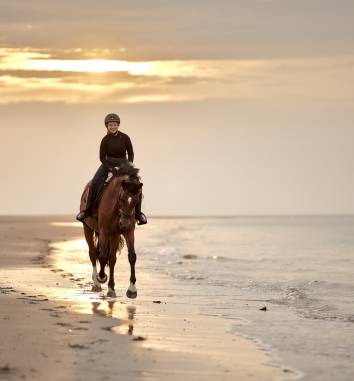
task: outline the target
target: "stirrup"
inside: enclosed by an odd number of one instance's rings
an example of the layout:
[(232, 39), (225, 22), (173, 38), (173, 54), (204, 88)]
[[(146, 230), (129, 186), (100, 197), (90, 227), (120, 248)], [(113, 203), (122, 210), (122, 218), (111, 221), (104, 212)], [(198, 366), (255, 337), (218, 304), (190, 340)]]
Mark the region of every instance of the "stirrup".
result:
[(138, 225), (142, 225), (147, 224), (147, 218), (145, 214), (141, 212), (137, 214), (136, 213), (135, 219), (136, 217), (137, 223)]

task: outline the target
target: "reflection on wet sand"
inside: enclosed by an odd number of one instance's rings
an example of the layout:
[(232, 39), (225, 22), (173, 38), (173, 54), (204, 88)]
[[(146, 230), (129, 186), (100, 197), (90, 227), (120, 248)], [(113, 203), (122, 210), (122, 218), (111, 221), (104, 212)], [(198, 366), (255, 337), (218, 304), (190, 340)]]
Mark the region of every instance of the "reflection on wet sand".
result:
[[(181, 316), (167, 316), (164, 304), (153, 304), (152, 300), (156, 297), (156, 291), (151, 295), (147, 294), (126, 305), (126, 300), (121, 298), (113, 299), (107, 298), (103, 293), (95, 293), (90, 291), (91, 279), (91, 267), (85, 243), (81, 238), (52, 244), (50, 259), (51, 266), (59, 271), (61, 276), (67, 276), (75, 285), (71, 290), (66, 287), (65, 299), (71, 301), (70, 309), (83, 314), (94, 314), (99, 316), (116, 320), (110, 330), (118, 334), (148, 338), (147, 344), (142, 344), (145, 346), (176, 351), (183, 350), (184, 342), (180, 334), (171, 334), (171, 328), (175, 326), (172, 332), (177, 332), (177, 328), (180, 324)], [(119, 267), (120, 278), (129, 278), (129, 264), (123, 262)], [(83, 286), (78, 287), (77, 279), (87, 279)], [(56, 289), (56, 297), (60, 299), (61, 288)], [(149, 277), (149, 281), (158, 283), (158, 279)], [(139, 305), (139, 319), (137, 319), (137, 305)], [(188, 324), (188, 330), (192, 331), (192, 324)], [(149, 289), (155, 290), (150, 285)]]
[(96, 302), (92, 302), (92, 312), (95, 314), (105, 317), (112, 317), (113, 315), (113, 309), (116, 302), (117, 301), (107, 301), (107, 307), (109, 307), (104, 309), (98, 308), (103, 304), (100, 302), (94, 301)]
[(128, 325), (128, 330), (127, 334), (130, 335), (134, 334), (133, 333), (134, 325), (134, 320), (136, 311), (136, 307), (134, 306), (127, 306), (128, 320), (131, 323), (129, 324)]
[[(51, 289), (51, 295), (60, 298), (71, 301), (71, 308), (75, 311), (84, 314), (93, 314), (107, 318), (117, 319), (118, 324), (110, 329), (115, 333), (127, 335), (133, 335), (136, 318), (136, 305), (126, 305), (125, 301), (114, 299), (108, 299), (104, 296), (104, 292), (100, 293), (90, 292), (91, 278), (91, 266), (88, 255), (86, 242), (81, 239), (75, 239), (73, 240), (58, 242), (51, 244), (51, 253), (49, 260), (51, 267), (51, 271), (60, 274), (60, 276), (74, 282), (72, 289), (65, 287), (65, 293), (62, 287)], [(128, 277), (127, 268), (120, 266), (120, 275), (125, 275)]]
[(133, 335), (135, 319), (136, 311), (136, 306), (130, 305), (126, 306), (126, 314), (124, 317), (123, 308), (119, 308), (119, 304), (116, 303), (116, 301), (111, 300), (106, 302), (95, 301), (91, 303), (92, 307), (92, 313), (103, 317), (114, 318), (119, 319), (122, 323), (112, 328), (112, 331), (122, 334)]
[[(160, 298), (159, 289), (161, 283), (157, 275), (147, 277), (143, 271), (139, 274), (139, 282), (146, 291), (137, 299), (132, 301), (120, 296), (125, 294), (122, 283), (118, 282), (117, 292), (118, 296), (116, 299), (108, 298), (103, 293), (91, 292), (91, 267), (85, 243), (82, 239), (74, 239), (50, 244), (50, 254), (46, 259), (46, 265), (50, 268), (42, 268), (40, 279), (38, 277), (38, 270), (34, 267), (32, 277), (30, 269), (26, 269), (26, 277), (29, 282), (28, 290), (35, 288), (38, 292), (54, 300), (58, 300), (69, 303), (70, 309), (81, 314), (92, 314), (109, 319), (110, 331), (118, 334), (148, 338), (142, 345), (150, 348), (165, 349), (172, 351), (185, 350), (186, 332), (193, 337), (195, 325), (189, 317), (190, 313), (180, 316), (180, 309), (175, 309), (171, 299), (167, 310), (166, 303), (152, 303), (156, 298)], [(120, 279), (129, 279), (130, 270), (128, 261), (123, 258), (118, 269)], [(172, 289), (167, 293), (172, 295), (180, 293)], [(166, 289), (167, 283), (163, 289), (163, 295), (167, 294)], [(21, 279), (21, 274), (12, 276)], [(186, 348), (193, 349), (193, 343)], [(137, 306), (139, 306), (139, 315), (137, 315)], [(170, 311), (171, 307), (174, 312)]]

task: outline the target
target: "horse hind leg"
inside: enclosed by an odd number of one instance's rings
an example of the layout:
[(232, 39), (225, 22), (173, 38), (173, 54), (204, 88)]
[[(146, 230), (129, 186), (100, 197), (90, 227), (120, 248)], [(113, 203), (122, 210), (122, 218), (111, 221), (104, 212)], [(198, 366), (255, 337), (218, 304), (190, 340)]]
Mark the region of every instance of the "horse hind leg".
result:
[(109, 272), (110, 270), (109, 276), (108, 289), (107, 296), (110, 297), (116, 297), (115, 287), (114, 272), (117, 259), (117, 251), (122, 249), (122, 242), (123, 244), (122, 238), (119, 234), (118, 236), (114, 235), (116, 236), (111, 237), (109, 248)]
[(102, 289), (100, 284), (97, 279), (97, 268), (98, 250), (95, 244), (94, 237), (94, 233), (88, 226), (84, 224), (84, 232), (85, 238), (89, 247), (89, 255), (92, 265), (92, 278), (93, 284), (91, 290), (91, 291), (96, 292), (100, 292)]
[(96, 263), (97, 265), (98, 251), (96, 247), (95, 250), (95, 263), (92, 268), (92, 279), (93, 283), (92, 288), (91, 290), (94, 292), (98, 292), (102, 291), (101, 283), (105, 283), (103, 282), (99, 282), (98, 271), (97, 273), (97, 268)]
[(106, 282), (108, 278), (106, 274), (105, 273), (105, 267), (107, 264), (109, 256), (109, 242), (100, 236), (99, 239), (99, 245), (98, 243), (99, 249), (99, 253), (98, 258), (100, 265), (100, 270), (96, 277), (97, 281), (102, 284)]
[(110, 297), (116, 297), (115, 288), (114, 274), (114, 270), (116, 262), (116, 258), (117, 246), (119, 245), (113, 244), (115, 245), (112, 244), (110, 248), (109, 259), (109, 269), (110, 273), (109, 277), (108, 288), (107, 296)]

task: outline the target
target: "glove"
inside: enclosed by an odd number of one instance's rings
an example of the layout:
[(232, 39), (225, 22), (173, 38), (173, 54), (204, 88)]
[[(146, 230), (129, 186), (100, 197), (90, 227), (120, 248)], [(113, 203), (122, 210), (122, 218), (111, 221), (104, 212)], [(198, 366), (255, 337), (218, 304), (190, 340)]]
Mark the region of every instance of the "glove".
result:
[(113, 167), (111, 167), (110, 170), (112, 172), (113, 176), (118, 176), (118, 172), (117, 168)]

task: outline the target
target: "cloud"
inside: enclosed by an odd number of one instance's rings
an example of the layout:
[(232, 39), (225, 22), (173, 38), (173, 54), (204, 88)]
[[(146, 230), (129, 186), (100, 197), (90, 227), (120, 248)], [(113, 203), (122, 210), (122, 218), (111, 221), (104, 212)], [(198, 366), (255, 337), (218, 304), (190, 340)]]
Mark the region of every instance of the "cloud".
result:
[(101, 2), (90, 0), (62, 1), (59, 7), (53, 7), (51, 2), (40, 0), (14, 0), (1, 3), (0, 26), (0, 45), (13, 47), (34, 46), (45, 48), (52, 46), (59, 49), (96, 49), (101, 50), (98, 55), (102, 57), (102, 50), (107, 49), (113, 54), (115, 59), (136, 60), (143, 60), (248, 59), (321, 56), (350, 54), (354, 41), (354, 30), (352, 26), (352, 17), (354, 10), (354, 2), (347, 0), (336, 2), (329, 0), (299, 0), (295, 1), (283, 0), (264, 1), (256, 0), (221, 0), (216, 4), (211, 0), (196, 0), (192, 2), (184, 0), (173, 0), (169, 1), (157, 0), (144, 1), (132, 0), (128, 2), (105, 0)]
[(349, 56), (291, 59), (251, 60), (202, 60), (126, 61), (97, 57), (93, 59), (83, 57), (90, 57), (90, 50), (76, 49), (71, 57), (68, 50), (27, 48), (0, 48), (0, 87), (2, 95), (0, 103), (22, 102), (31, 100), (46, 102), (62, 101), (67, 103), (122, 102), (144, 102), (148, 100), (164, 102), (221, 98), (262, 98), (296, 96), (303, 97), (354, 98), (354, 89), (348, 84), (354, 81), (354, 56)]

